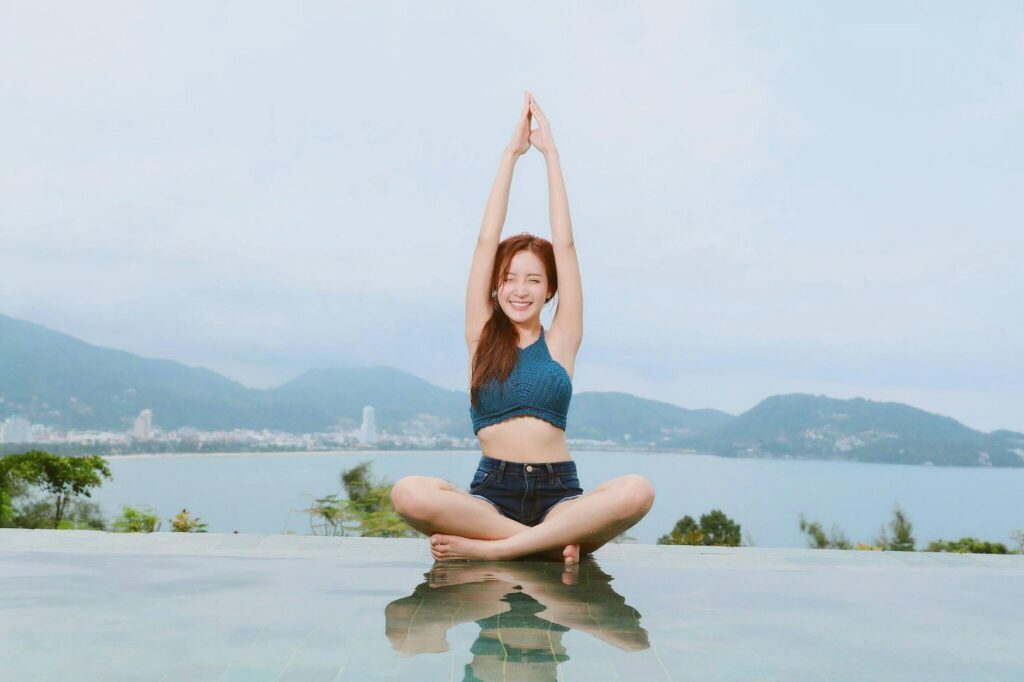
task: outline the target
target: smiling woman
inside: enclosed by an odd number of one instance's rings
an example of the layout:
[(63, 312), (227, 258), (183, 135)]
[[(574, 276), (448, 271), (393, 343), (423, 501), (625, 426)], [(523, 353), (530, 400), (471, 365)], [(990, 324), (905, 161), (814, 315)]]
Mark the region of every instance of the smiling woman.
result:
[[(466, 301), (466, 339), (469, 358), (470, 414), (483, 454), (468, 493), (438, 477), (410, 476), (400, 479), (391, 492), (395, 508), (408, 524), (429, 536), (434, 559), (502, 560), (537, 554), (563, 559), (567, 564), (578, 563), (580, 555), (592, 552), (642, 519), (653, 505), (654, 491), (649, 481), (640, 475), (623, 475), (584, 493), (566, 445), (565, 433), (575, 361), (583, 333), (583, 303), (582, 286), (560, 161), (549, 122), (530, 93), (525, 93), (524, 105), (491, 190), (471, 266)], [(547, 170), (552, 241), (525, 232), (500, 242), (515, 162), (533, 146), (543, 154)], [(541, 310), (558, 293), (558, 305), (548, 333), (540, 323)], [(539, 127), (530, 129), (535, 117)]]
[[(495, 256), (496, 287), (491, 294), (502, 314), (491, 315), (476, 344), (476, 357), (470, 357), (471, 406), (470, 411), (475, 435), (488, 427), (522, 415), (537, 417), (564, 431), (572, 391), (571, 376), (566, 366), (571, 366), (574, 358), (566, 357), (557, 360), (541, 346), (547, 347), (544, 330), (540, 324), (538, 300), (550, 301), (558, 287), (552, 245), (547, 240), (524, 233), (501, 242)], [(556, 441), (550, 448), (540, 448), (532, 454), (537, 461), (558, 461), (570, 459), (563, 440), (554, 433)], [(519, 345), (520, 336), (515, 323), (520, 318), (527, 324), (535, 316), (539, 332), (536, 339), (524, 347)], [(492, 444), (487, 431), (481, 438), (482, 447), (496, 457), (504, 446), (500, 434)], [(544, 426), (536, 429), (543, 438)], [(516, 306), (518, 300), (527, 301), (524, 305)], [(515, 391), (504, 390), (509, 386), (515, 387)]]

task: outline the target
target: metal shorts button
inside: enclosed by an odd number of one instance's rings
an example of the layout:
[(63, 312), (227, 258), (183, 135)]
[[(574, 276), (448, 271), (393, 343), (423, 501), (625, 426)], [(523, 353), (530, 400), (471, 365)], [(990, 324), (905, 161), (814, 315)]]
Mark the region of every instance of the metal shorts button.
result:
[(528, 472), (532, 472), (533, 470), (533, 469), (532, 465), (527, 465), (526, 467), (526, 471)]

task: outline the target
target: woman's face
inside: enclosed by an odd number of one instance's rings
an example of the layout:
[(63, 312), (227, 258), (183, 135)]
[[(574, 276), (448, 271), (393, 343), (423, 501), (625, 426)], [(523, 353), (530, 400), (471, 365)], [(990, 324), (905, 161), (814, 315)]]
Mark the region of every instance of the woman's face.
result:
[(548, 294), (548, 281), (542, 261), (531, 251), (526, 250), (517, 252), (513, 257), (505, 281), (499, 284), (497, 298), (502, 309), (509, 318), (518, 323), (524, 323), (535, 317), (539, 318), (540, 313)]

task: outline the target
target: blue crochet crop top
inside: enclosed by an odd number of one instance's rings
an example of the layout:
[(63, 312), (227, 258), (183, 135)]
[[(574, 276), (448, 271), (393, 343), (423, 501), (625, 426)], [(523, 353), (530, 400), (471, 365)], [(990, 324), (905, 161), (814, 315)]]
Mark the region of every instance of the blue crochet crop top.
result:
[(470, 409), (474, 435), (483, 428), (517, 416), (525, 415), (540, 418), (565, 431), (567, 414), (572, 392), (572, 383), (567, 371), (551, 357), (545, 340), (543, 326), (541, 332), (537, 340), (525, 348), (517, 348), (516, 362), (507, 380), (500, 383), (493, 378), (482, 387), (479, 396), (479, 410), (471, 404)]

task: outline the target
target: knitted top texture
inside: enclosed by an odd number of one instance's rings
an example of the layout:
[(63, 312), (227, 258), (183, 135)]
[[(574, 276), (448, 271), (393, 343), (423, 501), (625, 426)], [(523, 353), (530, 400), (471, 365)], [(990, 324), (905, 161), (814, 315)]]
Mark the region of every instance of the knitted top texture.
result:
[(565, 431), (567, 414), (572, 392), (572, 383), (567, 371), (551, 357), (545, 339), (544, 330), (541, 326), (541, 333), (537, 340), (525, 348), (517, 348), (517, 360), (506, 382), (499, 382), (492, 378), (481, 389), (479, 397), (479, 410), (471, 404), (470, 411), (474, 434), (478, 433), (480, 429), (522, 415), (538, 417)]

